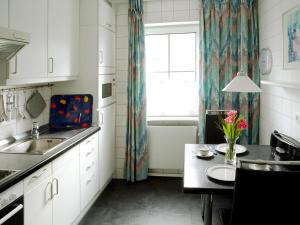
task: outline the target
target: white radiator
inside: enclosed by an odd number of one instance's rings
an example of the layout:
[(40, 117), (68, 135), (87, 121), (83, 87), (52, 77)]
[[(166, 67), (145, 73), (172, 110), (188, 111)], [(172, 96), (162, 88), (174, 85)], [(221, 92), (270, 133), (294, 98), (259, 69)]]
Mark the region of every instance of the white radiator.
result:
[(180, 173), (180, 171), (183, 171), (184, 161), (184, 145), (196, 143), (197, 127), (195, 126), (148, 126), (149, 155), (149, 171), (153, 173)]

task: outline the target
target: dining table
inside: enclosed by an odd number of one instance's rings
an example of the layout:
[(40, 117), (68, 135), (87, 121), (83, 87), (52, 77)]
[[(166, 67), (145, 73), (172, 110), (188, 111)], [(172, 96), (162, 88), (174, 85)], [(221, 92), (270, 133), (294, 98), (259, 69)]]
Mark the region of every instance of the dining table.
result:
[[(184, 170), (183, 189), (184, 193), (202, 194), (203, 205), (202, 212), (203, 221), (205, 225), (212, 225), (212, 215), (214, 196), (217, 195), (232, 195), (234, 190), (234, 180), (220, 180), (214, 179), (208, 176), (207, 171), (211, 168), (215, 166), (227, 166), (224, 162), (224, 153), (217, 150), (219, 146), (217, 145), (206, 145), (210, 150), (213, 154), (209, 157), (199, 157), (198, 153), (201, 146), (201, 144), (185, 144), (184, 159)], [(242, 158), (257, 160), (274, 160), (271, 151), (271, 146), (267, 145), (245, 145), (240, 147), (246, 149), (241, 154), (237, 154), (237, 159)]]

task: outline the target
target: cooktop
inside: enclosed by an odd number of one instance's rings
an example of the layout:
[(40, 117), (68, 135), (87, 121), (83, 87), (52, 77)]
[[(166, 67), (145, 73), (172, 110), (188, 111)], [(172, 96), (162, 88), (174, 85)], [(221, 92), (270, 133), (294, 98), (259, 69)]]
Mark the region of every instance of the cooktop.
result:
[(0, 182), (3, 178), (4, 179), (12, 175), (17, 172), (19, 171), (17, 170), (6, 170), (0, 169)]

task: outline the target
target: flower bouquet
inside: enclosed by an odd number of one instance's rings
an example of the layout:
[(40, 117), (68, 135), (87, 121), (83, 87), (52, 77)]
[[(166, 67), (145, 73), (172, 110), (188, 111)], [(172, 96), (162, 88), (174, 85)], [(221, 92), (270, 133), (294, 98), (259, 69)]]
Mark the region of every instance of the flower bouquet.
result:
[(237, 114), (237, 111), (229, 111), (226, 118), (225, 119), (221, 118), (219, 119), (220, 121), (219, 127), (223, 132), (228, 145), (226, 150), (225, 157), (225, 163), (233, 165), (235, 165), (236, 161), (236, 154), (234, 146), (237, 140), (241, 134), (243, 130), (247, 128), (247, 124), (246, 120)]

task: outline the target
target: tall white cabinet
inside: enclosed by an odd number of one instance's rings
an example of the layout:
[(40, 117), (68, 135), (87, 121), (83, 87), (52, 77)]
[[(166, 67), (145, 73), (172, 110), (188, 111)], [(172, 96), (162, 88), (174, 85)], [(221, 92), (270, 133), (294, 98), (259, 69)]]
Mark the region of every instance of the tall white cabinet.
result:
[[(115, 169), (115, 108), (100, 109), (99, 104), (99, 80), (100, 76), (114, 76), (115, 70), (115, 15), (114, 8), (110, 1), (106, 0), (80, 0), (80, 60), (80, 65), (79, 78), (74, 82), (70, 83), (56, 84), (53, 88), (53, 94), (65, 94), (88, 93), (92, 93), (94, 105), (93, 112), (93, 121), (95, 125), (99, 125), (101, 129), (99, 133), (99, 147), (100, 151), (98, 152), (99, 170), (98, 178), (99, 178), (100, 189), (103, 189), (112, 177)], [(100, 116), (103, 112), (104, 117)]]
[(99, 140), (100, 144), (99, 147), (99, 154), (100, 176), (100, 186), (102, 186), (103, 187), (113, 174), (115, 169), (115, 114), (116, 108), (115, 104), (112, 104), (99, 110), (100, 115), (102, 115), (102, 121), (100, 121), (100, 125), (101, 129), (99, 132)]

